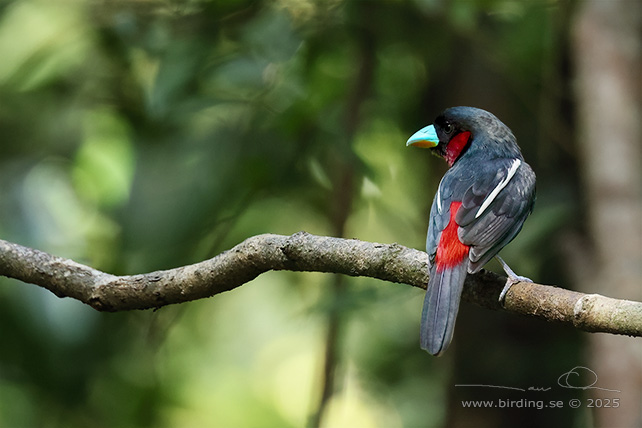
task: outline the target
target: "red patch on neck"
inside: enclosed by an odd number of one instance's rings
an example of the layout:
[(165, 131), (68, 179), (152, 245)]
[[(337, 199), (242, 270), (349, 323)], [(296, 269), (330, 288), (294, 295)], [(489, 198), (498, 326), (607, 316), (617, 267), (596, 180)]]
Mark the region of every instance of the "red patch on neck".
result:
[(454, 136), (449, 142), (446, 148), (445, 158), (449, 165), (452, 166), (467, 145), (470, 138), (471, 133), (467, 131), (466, 132), (462, 132)]
[(457, 231), (459, 227), (455, 220), (456, 213), (462, 204), (461, 202), (452, 202), (450, 206), (450, 219), (448, 224), (441, 235), (437, 249), (436, 258), (436, 267), (438, 272), (442, 271), (447, 268), (451, 268), (462, 262), (468, 255), (470, 247), (460, 242)]

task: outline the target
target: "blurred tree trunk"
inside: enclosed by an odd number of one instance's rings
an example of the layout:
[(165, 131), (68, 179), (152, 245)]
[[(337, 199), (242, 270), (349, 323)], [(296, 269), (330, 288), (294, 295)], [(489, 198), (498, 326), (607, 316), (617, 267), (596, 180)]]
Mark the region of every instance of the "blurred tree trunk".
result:
[[(574, 30), (574, 47), (577, 83), (576, 91), (579, 145), (583, 168), (583, 183), (586, 194), (588, 225), (594, 252), (583, 257), (585, 266), (581, 267), (593, 289), (581, 291), (604, 293), (616, 298), (640, 300), (642, 296), (642, 195), (640, 115), (640, 26), (642, 9), (640, 1), (610, 1), (592, 0), (579, 3)], [(599, 375), (599, 386), (621, 390), (620, 408), (595, 408), (595, 426), (625, 427), (642, 426), (641, 408), (642, 398), (642, 341), (621, 337), (597, 334), (591, 337), (590, 350), (590, 367)], [(593, 397), (604, 398), (604, 393), (598, 390)]]
[[(355, 79), (346, 100), (343, 148), (340, 152), (346, 157), (336, 159), (334, 170), (333, 187), (328, 204), (330, 208), (328, 214), (332, 229), (333, 236), (340, 237), (345, 236), (347, 222), (352, 210), (360, 175), (350, 148), (361, 122), (360, 112), (363, 104), (370, 94), (374, 78), (375, 58), (375, 48), (369, 24), (362, 27), (356, 26), (355, 34), (358, 41)], [(308, 422), (308, 426), (315, 427), (325, 425), (328, 407), (332, 397), (342, 386), (343, 373), (338, 373), (341, 364), (342, 348), (342, 338), (346, 316), (339, 302), (345, 299), (347, 284), (343, 275), (334, 275), (332, 291), (334, 304), (328, 314), (322, 379), (320, 387), (320, 400)], [(366, 24), (371, 10), (357, 5), (358, 15)]]

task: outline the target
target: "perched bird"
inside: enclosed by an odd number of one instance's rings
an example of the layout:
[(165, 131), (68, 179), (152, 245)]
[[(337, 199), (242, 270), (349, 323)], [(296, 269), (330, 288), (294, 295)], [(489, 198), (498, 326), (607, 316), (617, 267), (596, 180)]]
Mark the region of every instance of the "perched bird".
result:
[[(423, 307), (421, 323), (421, 348), (437, 356), (446, 350), (452, 339), (463, 286), (467, 274), (477, 272), (519, 233), (525, 220), (532, 210), (535, 199), (535, 174), (523, 157), (511, 130), (494, 115), (481, 109), (470, 107), (454, 107), (446, 110), (435, 119), (434, 123), (418, 131), (409, 138), (406, 145), (427, 148), (447, 161), (450, 167), (441, 180), (431, 208), (426, 247), (429, 258), (429, 281)], [(501, 298), (512, 284), (528, 278), (519, 277), (498, 257), (509, 277)]]

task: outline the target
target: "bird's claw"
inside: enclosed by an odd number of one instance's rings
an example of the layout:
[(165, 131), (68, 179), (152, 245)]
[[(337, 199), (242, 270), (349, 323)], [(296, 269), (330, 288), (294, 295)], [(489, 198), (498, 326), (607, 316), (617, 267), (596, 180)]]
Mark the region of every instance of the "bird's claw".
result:
[(522, 282), (533, 282), (532, 280), (526, 277), (520, 276), (509, 277), (507, 279), (506, 283), (501, 292), (499, 296), (499, 302), (502, 306), (504, 305), (506, 296), (510, 288), (517, 283)]
[(532, 283), (533, 281), (529, 278), (522, 276), (517, 275), (499, 256), (496, 256), (497, 260), (499, 261), (507, 275), (507, 280), (505, 285), (500, 294), (499, 298), (499, 302), (503, 307), (505, 300), (506, 296), (510, 288), (515, 284), (521, 282), (528, 282)]

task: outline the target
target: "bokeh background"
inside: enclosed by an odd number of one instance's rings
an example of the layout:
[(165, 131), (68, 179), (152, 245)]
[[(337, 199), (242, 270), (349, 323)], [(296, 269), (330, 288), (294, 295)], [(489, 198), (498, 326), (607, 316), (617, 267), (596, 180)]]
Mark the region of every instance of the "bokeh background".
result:
[[(501, 253), (516, 271), (541, 283), (642, 301), (640, 135), (640, 3), (636, 0), (589, 1), (341, 0), (185, 0), (67, 1), (0, 1), (0, 238), (73, 259), (114, 274), (140, 273), (202, 261), (258, 233), (290, 234), (301, 231), (423, 248), (430, 202), (447, 165), (425, 151), (405, 148), (406, 138), (450, 105), (470, 105), (490, 110), (511, 127), (538, 177), (538, 201), (520, 236)], [(640, 339), (593, 335), (562, 326), (463, 304), (453, 345), (443, 357), (433, 358), (417, 347), (422, 290), (374, 280), (309, 273), (273, 272), (215, 298), (149, 311), (103, 314), (70, 299), (59, 299), (45, 290), (5, 278), (0, 279), (0, 427), (350, 427), (641, 426), (642, 354)], [(600, 378), (596, 385), (621, 392), (559, 388), (556, 379), (576, 366), (590, 367)], [(461, 400), (562, 400), (564, 408), (467, 408)], [(459, 384), (552, 387), (547, 391), (455, 387)], [(619, 408), (588, 407), (588, 398), (619, 399)], [(574, 397), (584, 401), (578, 410), (566, 405)]]

